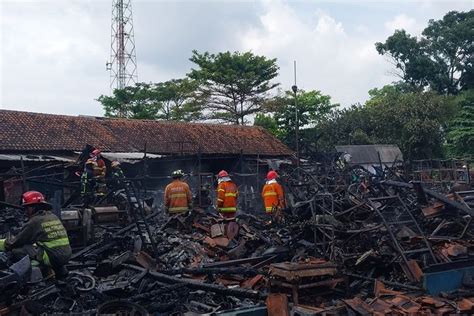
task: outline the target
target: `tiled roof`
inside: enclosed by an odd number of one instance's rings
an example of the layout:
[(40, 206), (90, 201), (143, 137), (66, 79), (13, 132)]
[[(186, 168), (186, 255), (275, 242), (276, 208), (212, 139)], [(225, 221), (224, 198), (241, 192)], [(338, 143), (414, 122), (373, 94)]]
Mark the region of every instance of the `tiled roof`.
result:
[(80, 151), (87, 143), (105, 151), (116, 152), (142, 152), (146, 148), (147, 152), (161, 154), (196, 153), (200, 151), (204, 154), (239, 154), (242, 149), (243, 154), (252, 155), (275, 156), (290, 155), (294, 152), (261, 127), (171, 122), (144, 120), (114, 119), (102, 118), (45, 114), (5, 110), (0, 110), (0, 151)]

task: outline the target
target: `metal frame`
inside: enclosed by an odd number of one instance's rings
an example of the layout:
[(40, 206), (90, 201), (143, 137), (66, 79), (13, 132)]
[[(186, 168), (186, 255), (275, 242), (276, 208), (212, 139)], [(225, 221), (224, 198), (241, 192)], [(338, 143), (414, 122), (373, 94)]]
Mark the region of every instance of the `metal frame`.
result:
[[(110, 61), (106, 63), (107, 70), (110, 70), (110, 85), (111, 89), (122, 89), (138, 81), (135, 43), (131, 0), (113, 0), (112, 7), (111, 36), (111, 46)], [(123, 117), (126, 114), (122, 112), (118, 114)]]

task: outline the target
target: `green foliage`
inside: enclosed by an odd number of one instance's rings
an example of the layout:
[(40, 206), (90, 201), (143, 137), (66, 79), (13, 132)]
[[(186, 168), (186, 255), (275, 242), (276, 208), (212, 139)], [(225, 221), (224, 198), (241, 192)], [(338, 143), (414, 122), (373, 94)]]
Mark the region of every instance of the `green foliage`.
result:
[(254, 121), (254, 126), (259, 126), (264, 128), (277, 137), (279, 133), (278, 125), (275, 119), (270, 115), (266, 115), (262, 113), (258, 113), (255, 118)]
[(370, 109), (370, 115), (375, 122), (372, 136), (377, 142), (398, 144), (407, 158), (424, 158), (441, 157), (443, 154), (444, 132), (448, 121), (454, 114), (454, 106), (451, 98), (438, 95), (432, 92), (424, 93), (400, 93), (396, 96), (391, 96), (381, 100)]
[(395, 67), (399, 72), (395, 72), (395, 74), (411, 86), (415, 90), (420, 90), (429, 84), (429, 80), (427, 77), (427, 73), (433, 70), (433, 64), (426, 52), (425, 41), (420, 41), (415, 37), (410, 36), (405, 30), (396, 30), (394, 34), (388, 38), (385, 43), (376, 43), (376, 50), (382, 55), (388, 55), (392, 60)]
[(404, 93), (393, 87), (384, 87), (384, 88), (371, 91), (371, 99), (367, 101), (366, 106), (354, 105), (347, 109), (335, 111), (330, 118), (318, 125), (316, 129), (321, 136), (318, 142), (318, 148), (326, 150), (335, 145), (358, 144), (398, 144), (407, 159), (441, 157), (443, 153), (444, 136), (447, 124), (454, 114), (455, 106), (452, 98), (438, 95), (432, 92), (418, 92)]
[(415, 91), (421, 91), (424, 87), (429, 87), (441, 94), (455, 95), (462, 90), (472, 88), (474, 80), (472, 73), (474, 53), (474, 10), (467, 12), (459, 12), (453, 11), (446, 14), (441, 21), (430, 20), (428, 26), (424, 30), (420, 39), (411, 36), (403, 30), (397, 30), (383, 43), (375, 43), (376, 48), (379, 54), (389, 56), (398, 72), (396, 74)]
[[(324, 95), (319, 91), (314, 90), (310, 91), (298, 90), (296, 97), (296, 104), (298, 111), (298, 122), (300, 130), (313, 126), (323, 120), (337, 104), (332, 104), (330, 96)], [(273, 107), (274, 117), (279, 127), (279, 136), (289, 147), (296, 148), (296, 122), (295, 99), (293, 91), (286, 91), (283, 96), (276, 97), (273, 103)], [(303, 138), (304, 133), (299, 134), (300, 142), (309, 141)]]
[(448, 148), (448, 153), (452, 156), (462, 157), (467, 155), (474, 156), (474, 89), (464, 91), (457, 99), (458, 105), (460, 109), (455, 118), (450, 122), (447, 136)]
[(332, 112), (327, 119), (320, 122), (315, 128), (314, 134), (320, 135), (319, 136), (315, 147), (321, 151), (333, 151), (335, 145), (360, 144), (371, 144), (376, 141), (372, 138), (375, 123), (372, 117), (369, 116), (369, 107), (356, 104), (348, 108), (338, 109)]
[(187, 79), (174, 79), (166, 82), (156, 84), (153, 88), (153, 94), (156, 99), (161, 105), (161, 110), (158, 116), (159, 119), (178, 121), (195, 121), (202, 118), (202, 111), (203, 101), (197, 97), (196, 92), (199, 84), (195, 81)]
[(470, 88), (461, 84), (467, 84), (463, 79), (467, 74), (469, 61), (472, 69), (472, 60), (474, 56), (474, 10), (467, 12), (460, 12), (452, 11), (447, 13), (440, 21), (430, 20), (427, 28), (424, 29), (423, 35), (426, 39), (427, 49), (434, 61), (435, 69), (439, 70), (431, 80), (431, 85), (433, 89), (441, 93), (452, 94), (456, 94), (459, 90)]
[(134, 86), (113, 90), (113, 96), (107, 96), (101, 95), (97, 100), (103, 105), (106, 117), (121, 117), (137, 119), (158, 119), (180, 121), (191, 121), (200, 119), (202, 116), (201, 112), (202, 102), (196, 97), (195, 92), (197, 88), (197, 83), (188, 79), (176, 79), (161, 83), (138, 83)]
[(242, 53), (238, 52), (231, 53), (227, 52), (215, 54), (211, 54), (207, 52), (201, 54), (193, 50), (193, 56), (189, 59), (199, 67), (196, 69), (192, 69), (188, 76), (200, 83), (199, 88), (200, 96), (206, 100), (206, 108), (210, 113), (209, 118), (231, 123), (244, 125), (247, 122), (246, 117), (261, 111), (268, 92), (279, 85), (270, 81), (278, 75), (279, 68), (276, 64), (276, 59), (268, 59), (264, 56), (257, 56), (249, 52)]
[(106, 96), (102, 95), (96, 100), (101, 103), (104, 108), (106, 117), (121, 117), (139, 119), (156, 119), (161, 106), (157, 101), (150, 97), (150, 85), (145, 83), (138, 83), (134, 86), (130, 86), (123, 89), (115, 89), (112, 96)]
[(351, 143), (355, 145), (364, 145), (371, 144), (371, 140), (369, 136), (368, 136), (366, 132), (359, 128), (356, 128), (350, 135), (351, 139)]
[[(267, 129), (285, 143), (292, 148), (296, 148), (296, 124), (295, 97), (293, 91), (287, 91), (274, 98), (267, 101), (264, 106), (264, 110), (272, 114), (266, 115), (259, 113), (255, 118), (254, 125), (262, 126)], [(298, 118), (300, 133), (299, 132), (300, 143), (313, 142), (314, 135), (310, 132), (306, 132), (309, 128), (319, 123), (326, 118), (337, 105), (332, 103), (330, 96), (324, 95), (319, 91), (314, 90), (310, 91), (298, 90), (297, 97)]]

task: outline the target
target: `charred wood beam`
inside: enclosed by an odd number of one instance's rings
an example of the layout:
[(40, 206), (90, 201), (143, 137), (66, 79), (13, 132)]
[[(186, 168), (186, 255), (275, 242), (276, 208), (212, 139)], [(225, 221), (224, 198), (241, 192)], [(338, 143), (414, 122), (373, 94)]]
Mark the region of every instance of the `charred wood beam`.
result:
[[(113, 242), (115, 237), (118, 237), (129, 231), (134, 230), (132, 229), (136, 228), (136, 223), (133, 223), (121, 229), (113, 234), (112, 237), (107, 239), (108, 240), (103, 239), (87, 247), (72, 255), (71, 260), (72, 260), (76, 259), (93, 250), (102, 246), (106, 243), (111, 243)], [(145, 220), (149, 220), (160, 214), (157, 212), (154, 213), (149, 215), (145, 217)]]
[(236, 266), (241, 264), (252, 263), (259, 263), (263, 261), (267, 261), (267, 259), (272, 258), (276, 259), (280, 255), (285, 255), (289, 252), (286, 251), (284, 252), (278, 253), (274, 253), (262, 256), (249, 258), (245, 258), (233, 260), (223, 261), (212, 263), (211, 263), (204, 265), (204, 268), (212, 268), (223, 267)]
[[(471, 216), (474, 216), (474, 210), (459, 202), (451, 200), (449, 198), (444, 195), (430, 189), (429, 189), (422, 187), (423, 191), (430, 196), (437, 199), (442, 202), (467, 214)], [(390, 186), (398, 187), (403, 188), (408, 188), (412, 189), (414, 187), (413, 184), (387, 180), (380, 183)]]
[(232, 275), (234, 274), (239, 275), (254, 276), (258, 274), (257, 269), (241, 267), (243, 268), (197, 268), (193, 269), (187, 268), (168, 270), (161, 270), (158, 272), (168, 275), (186, 274), (199, 275), (207, 274)]
[[(203, 283), (199, 281), (188, 279), (183, 279), (176, 277), (171, 276), (164, 274), (158, 272), (148, 271), (147, 275), (157, 280), (162, 282), (175, 284), (182, 283), (186, 284), (190, 288), (213, 292), (236, 297), (258, 299), (264, 299), (266, 295), (256, 291), (239, 288), (227, 288), (223, 286), (211, 284)], [(148, 270), (130, 264), (122, 264), (122, 266), (128, 269), (134, 270), (138, 272), (143, 272)]]
[(16, 205), (1, 201), (0, 202), (0, 208), (4, 208), (5, 207), (17, 209), (22, 210), (25, 208), (19, 205)]
[(30, 179), (25, 180), (29, 183), (33, 183), (49, 185), (63, 188), (65, 187), (74, 189), (78, 186), (70, 184), (63, 182), (55, 182), (40, 180)]
[(406, 284), (399, 283), (397, 282), (387, 281), (382, 279), (378, 279), (350, 273), (345, 272), (344, 275), (364, 280), (371, 281), (379, 281), (389, 286), (390, 286), (407, 289), (417, 291), (425, 291), (422, 288)]

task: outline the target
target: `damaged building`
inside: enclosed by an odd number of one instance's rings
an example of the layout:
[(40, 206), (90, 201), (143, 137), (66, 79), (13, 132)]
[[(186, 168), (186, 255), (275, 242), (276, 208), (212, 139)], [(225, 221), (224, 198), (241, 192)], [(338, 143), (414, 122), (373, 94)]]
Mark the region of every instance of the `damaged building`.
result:
[(80, 180), (76, 173), (83, 171), (79, 158), (86, 145), (101, 149), (107, 165), (116, 160), (122, 163), (122, 167), (127, 177), (141, 180), (142, 186), (158, 190), (166, 185), (173, 170), (180, 169), (184, 171), (192, 188), (196, 191), (203, 185), (213, 185), (214, 177), (221, 169), (228, 170), (236, 179), (240, 186), (242, 205), (250, 208), (264, 182), (265, 175), (269, 168), (278, 169), (279, 163), (290, 163), (294, 152), (261, 127), (171, 122), (143, 120), (112, 119), (97, 117), (56, 115), (0, 110), (0, 173), (3, 179), (0, 197), (9, 202), (16, 202), (24, 188), (41, 188), (50, 198), (64, 183), (72, 185)]
[[(29, 255), (14, 263), (4, 253), (0, 257), (0, 315), (38, 314), (203, 315), (378, 315), (445, 315), (474, 313), (474, 190), (449, 192), (418, 180), (399, 164), (397, 150), (390, 147), (386, 156), (373, 147), (338, 148), (338, 152), (354, 155), (353, 164), (340, 164), (337, 155), (330, 153), (324, 162), (306, 158), (295, 164), (293, 152), (265, 131), (255, 127), (230, 126), (64, 116), (8, 111), (0, 111), (0, 162), (5, 198), (0, 200), (0, 238), (19, 232), (25, 213), (13, 197), (28, 188), (47, 192), (67, 231), (74, 252), (65, 268), (70, 272), (63, 281), (55, 275), (46, 277), (31, 266)], [(212, 205), (204, 207), (195, 202), (191, 211), (178, 215), (166, 215), (157, 202), (150, 210), (145, 207), (148, 196), (160, 197), (171, 170), (183, 169), (195, 191), (207, 185), (214, 187), (215, 174), (222, 169), (229, 170), (238, 183), (242, 197), (239, 202), (240, 213), (234, 218), (223, 218)], [(86, 145), (101, 148), (108, 163), (113, 160), (122, 160), (127, 177), (119, 189), (126, 196), (123, 205), (78, 205), (72, 202), (79, 180), (76, 174), (81, 168), (81, 158), (91, 150)], [(263, 212), (259, 196), (266, 170), (279, 169), (279, 182), (283, 184), (287, 205), (277, 217)], [(372, 173), (369, 166), (384, 164), (379, 172)]]

